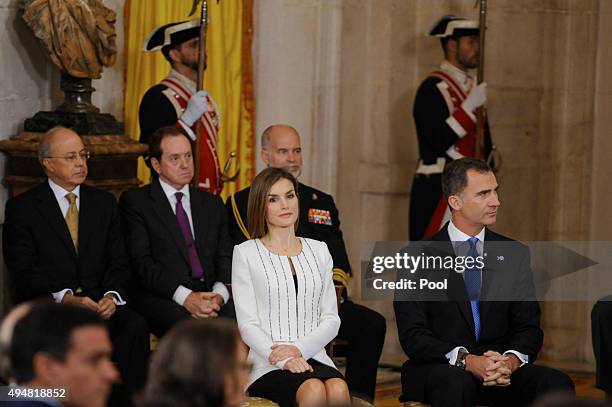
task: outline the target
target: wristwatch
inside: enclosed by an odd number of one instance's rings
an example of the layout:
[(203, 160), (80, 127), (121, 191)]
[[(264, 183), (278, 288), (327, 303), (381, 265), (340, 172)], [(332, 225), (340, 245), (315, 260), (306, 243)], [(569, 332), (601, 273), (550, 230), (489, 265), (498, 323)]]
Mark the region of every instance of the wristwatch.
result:
[(455, 366), (463, 370), (467, 369), (466, 368), (466, 358), (469, 353), (466, 351), (462, 349), (461, 348), (458, 352), (457, 358), (455, 364)]

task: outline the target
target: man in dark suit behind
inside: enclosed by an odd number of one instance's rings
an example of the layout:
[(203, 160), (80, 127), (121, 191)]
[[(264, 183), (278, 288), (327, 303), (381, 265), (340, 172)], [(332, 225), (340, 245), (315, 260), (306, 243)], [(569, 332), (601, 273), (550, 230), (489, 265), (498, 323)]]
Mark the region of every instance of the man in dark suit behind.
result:
[(49, 180), (10, 200), (6, 204), (3, 238), (4, 256), (11, 279), (14, 283), (18, 302), (45, 296), (58, 302), (77, 304), (92, 310), (108, 321), (114, 348), (114, 358), (118, 363), (123, 381), (130, 392), (134, 392), (144, 384), (149, 350), (148, 331), (145, 320), (126, 305), (127, 298), (126, 287), (130, 274), (117, 205), (113, 194), (84, 185), (87, 174), (87, 160), (89, 156), (80, 137), (70, 129), (58, 127), (48, 131), (39, 142), (38, 157)]
[[(386, 322), (383, 316), (375, 311), (349, 300), (346, 293), (351, 272), (348, 256), (340, 227), (338, 210), (332, 196), (299, 182), (298, 189), (300, 212), (298, 229), (296, 235), (325, 242), (333, 259), (333, 274), (334, 282), (345, 287), (339, 306), (339, 315), (342, 323), (337, 337), (348, 342), (346, 377), (351, 393), (370, 401), (374, 400), (378, 362), (382, 351), (386, 330)], [(300, 137), (296, 130), (290, 126), (278, 124), (269, 127), (263, 132), (261, 156), (267, 166), (284, 168), (297, 178), (301, 174), (302, 164)], [(230, 234), (235, 245), (239, 244), (250, 238), (246, 229), (247, 222), (247, 210), (250, 186), (231, 196), (226, 203), (229, 219)]]
[[(396, 299), (394, 304), (400, 343), (409, 359), (402, 368), (403, 395), (409, 399), (428, 403), (433, 406), (518, 405), (528, 405), (537, 396), (555, 390), (574, 392), (573, 383), (567, 375), (557, 370), (532, 364), (542, 346), (543, 334), (539, 324), (540, 310), (534, 295), (528, 247), (491, 231), (485, 227), (495, 222), (499, 204), (496, 178), (486, 163), (476, 159), (462, 158), (447, 165), (442, 176), (442, 187), (451, 209), (451, 219), (430, 242), (436, 253), (457, 256), (465, 253), (469, 257), (484, 259), (484, 269), (472, 266), (461, 274), (450, 272), (448, 280), (448, 301), (413, 301)], [(492, 255), (492, 248), (497, 246), (504, 242), (501, 248), (505, 256)], [(493, 269), (503, 271), (503, 267), (510, 267), (509, 273), (492, 273)], [(502, 288), (497, 298), (490, 292), (496, 288)], [(503, 266), (492, 263), (505, 258)], [(498, 284), (497, 277), (504, 279), (504, 284)]]
[(190, 317), (203, 318), (222, 316), (234, 317), (233, 305), (224, 283), (230, 282), (232, 247), (228, 234), (226, 213), (222, 201), (218, 196), (190, 187), (194, 172), (191, 144), (186, 135), (174, 127), (162, 127), (151, 136), (149, 148), (150, 165), (158, 176), (148, 185), (125, 192), (120, 199), (120, 206), (125, 226), (129, 252), (136, 274), (134, 288), (135, 308), (145, 316), (154, 334), (162, 335), (179, 321)]

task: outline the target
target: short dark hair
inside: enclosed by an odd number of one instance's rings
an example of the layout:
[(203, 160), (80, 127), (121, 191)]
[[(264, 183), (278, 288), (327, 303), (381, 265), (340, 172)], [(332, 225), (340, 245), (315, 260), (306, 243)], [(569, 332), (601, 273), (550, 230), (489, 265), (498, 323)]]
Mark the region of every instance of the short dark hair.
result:
[(447, 164), (442, 174), (442, 191), (445, 197), (447, 198), (453, 195), (456, 195), (463, 191), (467, 184), (467, 171), (472, 170), (481, 173), (487, 173), (493, 171), (485, 161), (478, 159), (465, 157), (454, 161)]
[(222, 319), (190, 320), (180, 322), (168, 334), (164, 336), (152, 357), (149, 369), (149, 377), (138, 405), (148, 407), (191, 406), (226, 406), (225, 393), (225, 384), (228, 375), (240, 368), (238, 358), (238, 349), (240, 338), (235, 322)]
[(191, 140), (184, 130), (171, 126), (166, 126), (158, 129), (152, 134), (149, 140), (149, 144), (148, 159), (155, 158), (159, 161), (163, 155), (163, 151), (161, 147), (161, 143), (166, 137), (179, 136), (184, 136), (191, 144)]
[[(296, 195), (298, 195), (298, 185), (297, 181), (293, 175), (283, 168), (269, 167), (260, 172), (254, 179), (250, 189), (247, 209), (248, 231), (252, 239), (263, 237), (268, 231), (266, 216), (268, 204), (267, 197), (273, 185), (281, 179), (287, 179), (292, 183)], [(295, 224), (295, 230), (297, 231), (299, 216)]]
[(445, 58), (447, 57), (447, 46), (449, 41), (452, 40), (458, 40), (457, 38), (450, 36), (448, 37), (444, 37), (440, 39), (441, 43), (441, 44)]
[(457, 41), (455, 42), (459, 43), (461, 37), (466, 36), (468, 35), (464, 32), (463, 35), (460, 31), (460, 33), (454, 35), (441, 38), (440, 37), (441, 44), (445, 58), (449, 57), (448, 56), (448, 43), (452, 40)]
[(173, 65), (173, 61), (170, 56), (170, 51), (176, 49), (177, 49), (180, 44), (176, 45), (169, 45), (162, 47), (161, 51), (166, 60), (172, 65)]
[(28, 313), (15, 324), (10, 344), (10, 365), (12, 374), (17, 383), (24, 383), (34, 379), (33, 358), (38, 352), (43, 352), (60, 361), (65, 361), (65, 357), (71, 348), (71, 337), (74, 330), (86, 326), (98, 326), (106, 329), (106, 323), (98, 314), (82, 307), (58, 303), (46, 302), (46, 303), (34, 303)]

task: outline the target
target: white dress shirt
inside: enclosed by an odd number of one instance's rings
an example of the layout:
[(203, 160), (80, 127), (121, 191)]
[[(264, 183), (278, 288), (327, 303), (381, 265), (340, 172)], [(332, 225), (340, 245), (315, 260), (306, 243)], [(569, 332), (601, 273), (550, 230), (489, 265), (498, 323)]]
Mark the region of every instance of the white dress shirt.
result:
[[(183, 194), (181, 201), (183, 207), (187, 215), (189, 222), (192, 236), (195, 240), (195, 235), (191, 210), (189, 185), (184, 185), (179, 191), (164, 181), (160, 177), (159, 181), (163, 191), (167, 198), (174, 214), (176, 215), (176, 209), (177, 199), (175, 194), (179, 192)], [(183, 306), (187, 296), (193, 292), (192, 290), (180, 284), (176, 289), (173, 295), (173, 300), (179, 305)], [(230, 294), (224, 284), (220, 282), (215, 282), (211, 292), (218, 293), (223, 299), (224, 304), (229, 300)]]
[[(455, 226), (451, 219), (448, 226), (448, 234), (456, 255), (466, 255), (469, 248), (468, 240), (472, 237), (464, 233)], [(463, 346), (457, 346), (445, 355), (451, 365), (455, 365), (458, 355), (459, 349), (469, 353), (469, 350)], [(483, 227), (481, 231), (473, 237), (479, 238), (476, 245), (476, 249), (479, 255), (483, 257), (484, 249), (485, 228)], [(521, 366), (529, 362), (528, 357), (529, 356), (515, 350), (506, 350), (503, 355), (513, 354), (520, 360)]]
[[(61, 211), (63, 218), (66, 217), (70, 204), (66, 196), (67, 194), (72, 193), (76, 196), (76, 202), (77, 210), (80, 211), (80, 185), (77, 185), (72, 191), (68, 191), (58, 185), (49, 178), (48, 182)], [(68, 288), (52, 293), (54, 300), (59, 303), (61, 302), (66, 294), (73, 294), (72, 290)], [(117, 291), (108, 291), (103, 295), (113, 294), (113, 300), (116, 305), (125, 305), (126, 303), (119, 294)]]

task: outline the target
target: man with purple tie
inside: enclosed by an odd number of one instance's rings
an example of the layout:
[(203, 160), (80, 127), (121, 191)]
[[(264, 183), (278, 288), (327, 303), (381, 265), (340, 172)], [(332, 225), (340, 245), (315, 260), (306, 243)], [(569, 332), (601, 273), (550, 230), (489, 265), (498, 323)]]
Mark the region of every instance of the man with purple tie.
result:
[(144, 315), (155, 335), (162, 335), (178, 321), (188, 318), (213, 318), (219, 316), (234, 317), (234, 312), (229, 292), (224, 284), (230, 281), (232, 246), (228, 233), (226, 212), (220, 197), (189, 187), (194, 174), (194, 165), (190, 140), (182, 131), (173, 127), (165, 127), (156, 131), (151, 137), (149, 147), (149, 161), (156, 175), (151, 184), (130, 190), (123, 194), (120, 200), (120, 208), (125, 224), (128, 249), (136, 274), (134, 307)]

